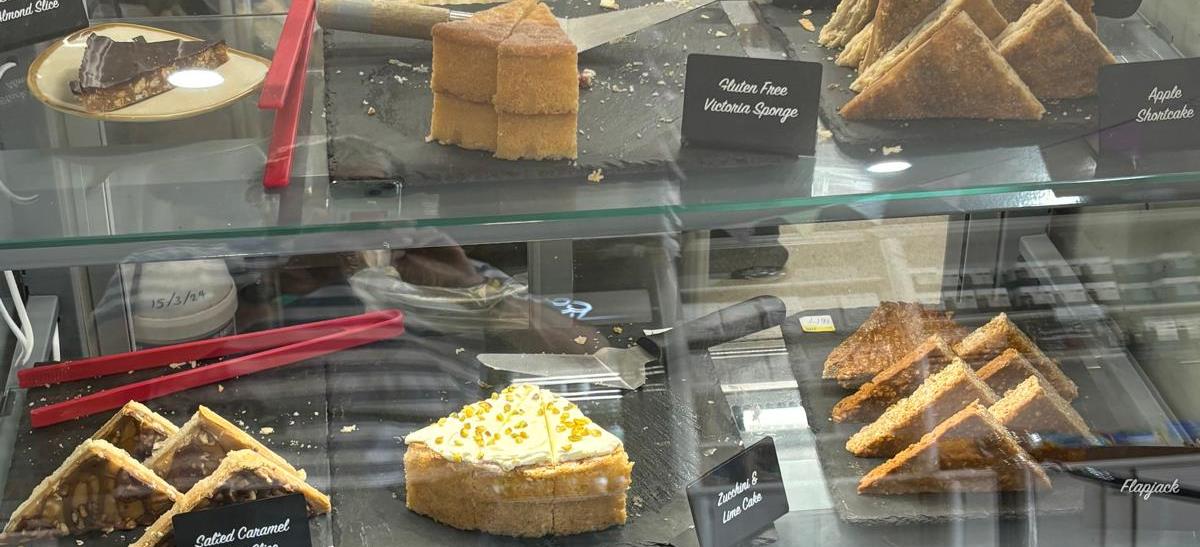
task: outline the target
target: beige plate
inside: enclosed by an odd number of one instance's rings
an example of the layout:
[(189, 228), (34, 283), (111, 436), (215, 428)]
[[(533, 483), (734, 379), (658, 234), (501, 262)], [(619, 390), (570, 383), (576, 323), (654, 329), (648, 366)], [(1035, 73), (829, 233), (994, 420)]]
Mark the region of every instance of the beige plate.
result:
[(120, 41), (129, 41), (140, 35), (150, 42), (174, 39), (193, 40), (197, 38), (173, 32), (140, 25), (123, 23), (106, 23), (78, 31), (54, 43), (39, 55), (29, 69), (27, 84), (34, 96), (51, 108), (70, 114), (106, 121), (141, 122), (176, 120), (191, 117), (221, 108), (255, 91), (262, 83), (270, 64), (267, 59), (230, 48), (228, 50), (229, 60), (215, 70), (225, 79), (223, 83), (212, 88), (198, 89), (176, 88), (145, 100), (111, 112), (88, 112), (70, 91), (69, 81), (76, 79), (88, 35), (94, 33)]

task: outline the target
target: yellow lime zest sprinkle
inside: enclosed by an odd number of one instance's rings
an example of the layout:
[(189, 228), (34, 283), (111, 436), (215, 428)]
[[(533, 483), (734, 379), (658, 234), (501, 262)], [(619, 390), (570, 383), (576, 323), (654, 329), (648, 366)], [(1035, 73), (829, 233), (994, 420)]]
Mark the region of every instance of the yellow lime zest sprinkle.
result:
[(572, 448), (573, 444), (567, 443), (569, 444), (564, 444), (561, 449), (565, 452), (569, 452)]
[(435, 444), (441, 444), (444, 442), (444, 438), (441, 436), (439, 436), (434, 439)]

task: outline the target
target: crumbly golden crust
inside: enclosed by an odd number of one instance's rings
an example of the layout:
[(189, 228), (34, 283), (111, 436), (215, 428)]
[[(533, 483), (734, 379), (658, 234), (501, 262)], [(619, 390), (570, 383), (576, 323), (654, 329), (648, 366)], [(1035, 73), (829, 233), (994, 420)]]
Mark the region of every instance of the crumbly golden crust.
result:
[(848, 45), (852, 39), (861, 33), (864, 29), (874, 18), (879, 0), (843, 0), (829, 21), (822, 29), (819, 35), (818, 42), (822, 45), (833, 48)]
[(860, 74), (850, 87), (854, 91), (861, 91), (884, 75), (909, 53), (925, 42), (959, 13), (966, 13), (989, 38), (994, 38), (1008, 27), (1008, 23), (995, 8), (991, 0), (948, 0), (937, 8), (896, 45)]
[(847, 43), (846, 47), (837, 57), (835, 61), (838, 66), (858, 67), (864, 57), (870, 42), (870, 37), (873, 30), (873, 23), (869, 23)]
[(252, 450), (303, 480), (305, 473), (294, 468), (287, 461), (238, 427), (204, 406), (200, 406), (195, 414), (177, 433), (170, 437), (151, 456), (146, 462), (147, 466), (181, 492), (188, 492), (193, 485), (217, 468), (229, 452), (244, 449)]
[(972, 403), (936, 426), (933, 430), (889, 460), (868, 472), (860, 481), (858, 489), (859, 494), (905, 494), (929, 492), (966, 492), (1022, 490), (1051, 487), (1045, 473), (1019, 445), (1010, 433), (980, 404)]
[(498, 115), (498, 129), (496, 158), (513, 160), (522, 159), (573, 159), (577, 157), (577, 113), (533, 115), (512, 114), (501, 111)]
[(893, 48), (931, 13), (946, 0), (879, 0), (874, 21), (874, 28), (871, 43), (859, 68), (865, 69)]
[(1078, 396), (1078, 388), (1071, 379), (1064, 374), (1058, 364), (1047, 356), (1014, 324), (1009, 320), (1006, 314), (1001, 313), (988, 323), (971, 333), (954, 347), (955, 352), (965, 361), (975, 367), (982, 367), (1009, 348), (1015, 349), (1041, 373), (1064, 399), (1073, 400)]
[(455, 528), (519, 537), (539, 537), (549, 535), (566, 535), (598, 530), (625, 523), (625, 494), (631, 479), (632, 464), (622, 448), (609, 455), (551, 465), (523, 466), (507, 472), (493, 466), (448, 461), (422, 444), (409, 444), (405, 457), (406, 503), (409, 509)]
[(999, 51), (1038, 97), (1047, 99), (1078, 98), (1097, 94), (1100, 67), (1117, 63), (1116, 59), (1087, 25), (1082, 17), (1063, 0), (1045, 0), (1029, 10), (1016, 22), (998, 43)]
[(105, 440), (129, 453), (135, 460), (142, 461), (147, 459), (157, 447), (180, 429), (164, 417), (156, 413), (137, 401), (130, 401), (101, 426), (91, 438)]
[[(1019, 20), (1030, 7), (1038, 3), (1040, 0), (994, 0), (997, 8), (1006, 19), (1011, 22), (1015, 22)], [(1070, 4), (1081, 16), (1090, 29), (1096, 30), (1098, 21), (1094, 13), (1094, 0), (1070, 0)]]
[(1068, 402), (1059, 396), (1045, 380), (1034, 376), (1030, 376), (988, 409), (1005, 427), (1024, 439), (1033, 433), (1061, 445), (1095, 444), (1098, 440), (1091, 432), (1086, 422)]
[(834, 422), (865, 422), (874, 421), (890, 406), (902, 398), (911, 394), (931, 375), (936, 374), (953, 361), (956, 357), (948, 343), (938, 335), (933, 335), (919, 345), (892, 365), (880, 372), (855, 392), (839, 401), (832, 409), (832, 418)]
[(1045, 109), (1022, 80), (968, 15), (961, 12), (923, 44), (914, 49), (885, 74), (841, 108), (841, 115), (850, 120), (954, 118), (1038, 120), (1044, 115)]
[(499, 74), (494, 102), (498, 112), (518, 114), (561, 114), (578, 112), (579, 99), (579, 76), (576, 47), (563, 30), (546, 4), (539, 4), (533, 8), (499, 47), (497, 69)]
[(990, 388), (980, 380), (968, 366), (960, 360), (956, 359), (940, 372), (928, 378), (910, 395), (891, 406), (875, 421), (865, 426), (847, 440), (846, 449), (858, 457), (891, 457), (918, 440), (935, 426), (973, 401), (980, 401), (989, 405), (998, 399)]
[(1003, 396), (1028, 378), (1034, 376), (1045, 381), (1045, 377), (1016, 350), (1012, 348), (1008, 348), (1001, 354), (981, 368), (976, 371), (978, 376), (994, 390), (998, 395)]
[(859, 328), (830, 353), (824, 364), (822, 378), (836, 380), (846, 387), (857, 387), (904, 356), (932, 334), (940, 335), (950, 344), (958, 343), (969, 331), (953, 321), (950, 314), (914, 303), (892, 302), (881, 302)]
[(173, 536), (173, 518), (178, 514), (257, 499), (263, 499), (296, 493), (302, 494), (308, 503), (310, 515), (327, 513), (331, 508), (330, 497), (309, 485), (293, 473), (277, 465), (254, 450), (237, 450), (227, 454), (216, 471), (199, 482), (185, 495), (180, 498), (170, 510), (159, 517), (131, 547), (156, 547), (170, 544)]
[(94, 531), (125, 530), (147, 525), (169, 508), (181, 495), (167, 483), (124, 451), (103, 440), (89, 439), (76, 448), (58, 468), (35, 488), (29, 498), (14, 511), (4, 529), (5, 533), (43, 533), (51, 535), (79, 534)]

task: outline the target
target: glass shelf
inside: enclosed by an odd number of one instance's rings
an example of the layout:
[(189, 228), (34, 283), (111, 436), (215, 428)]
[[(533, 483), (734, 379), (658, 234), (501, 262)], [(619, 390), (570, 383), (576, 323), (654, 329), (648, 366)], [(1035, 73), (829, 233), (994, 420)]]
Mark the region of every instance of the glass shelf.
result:
[[(760, 158), (734, 167), (696, 169), (677, 164), (636, 176), (608, 176), (597, 185), (584, 177), (424, 185), (395, 179), (335, 180), (329, 173), (324, 50), (319, 32), (314, 43), (292, 186), (278, 192), (265, 192), (260, 183), (273, 114), (257, 110), (253, 96), (222, 110), (183, 121), (149, 124), (104, 123), (68, 116), (46, 109), (29, 96), (9, 93), (0, 116), (31, 122), (35, 130), (17, 142), (0, 140), (0, 178), (13, 196), (0, 195), (0, 264), (13, 268), (129, 262), (188, 257), (311, 252), (414, 245), (413, 229), (437, 229), (463, 244), (627, 235), (712, 228), (723, 225), (964, 214), (986, 211), (1200, 199), (1200, 154), (1179, 153), (1121, 170), (1097, 163), (1093, 137), (1072, 139), (1052, 145), (931, 153), (876, 154), (868, 158), (847, 155), (828, 137), (820, 140), (815, 158)], [(159, 18), (137, 21), (193, 35), (222, 37), (233, 47), (270, 58), (283, 22), (282, 14)], [(1131, 61), (1179, 55), (1139, 17), (1120, 21), (1102, 20), (1101, 34), (1120, 59)], [(736, 25), (748, 53), (766, 56), (780, 46), (762, 38), (754, 24)], [(348, 54), (385, 64), (388, 38), (364, 37)], [(753, 18), (755, 11), (745, 2), (725, 2), (724, 8), (734, 22)], [(27, 64), (36, 47), (20, 53)]]

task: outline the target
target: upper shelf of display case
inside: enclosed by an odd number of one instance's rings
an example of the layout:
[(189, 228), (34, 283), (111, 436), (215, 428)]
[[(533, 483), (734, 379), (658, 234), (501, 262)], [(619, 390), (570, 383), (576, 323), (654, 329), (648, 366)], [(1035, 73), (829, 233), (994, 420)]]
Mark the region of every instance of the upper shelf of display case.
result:
[[(598, 68), (594, 86), (581, 90), (577, 162), (509, 162), (424, 141), (429, 124), (429, 45), (418, 41), (334, 31), (315, 33), (290, 187), (266, 192), (260, 183), (274, 114), (258, 110), (254, 94), (215, 111), (185, 119), (147, 123), (98, 121), (49, 109), (27, 90), (23, 75), (45, 44), (15, 51), (16, 67), (0, 75), (0, 267), (19, 268), (144, 261), (185, 257), (315, 252), (418, 244), (412, 230), (433, 229), (462, 244), (631, 235), (760, 223), (798, 222), (1200, 199), (1200, 154), (1177, 152), (1114, 165), (1097, 159), (1095, 130), (1044, 132), (996, 121), (921, 127), (918, 121), (874, 128), (886, 136), (876, 147), (834, 115), (823, 119), (814, 156), (799, 157), (700, 149), (679, 144), (684, 57), (628, 57), (684, 41), (683, 51), (817, 60), (837, 55), (820, 47), (802, 19), (824, 24), (830, 14), (738, 1), (715, 4), (580, 56), (579, 68)], [(155, 18), (130, 21), (192, 36), (224, 39), (231, 48), (270, 59), (284, 22), (283, 13)], [(1138, 14), (1126, 19), (1100, 19), (1098, 34), (1120, 63), (1181, 57), (1168, 35)], [(1095, 110), (1093, 103), (1047, 101), (1049, 125)], [(848, 76), (827, 65), (824, 88)]]

